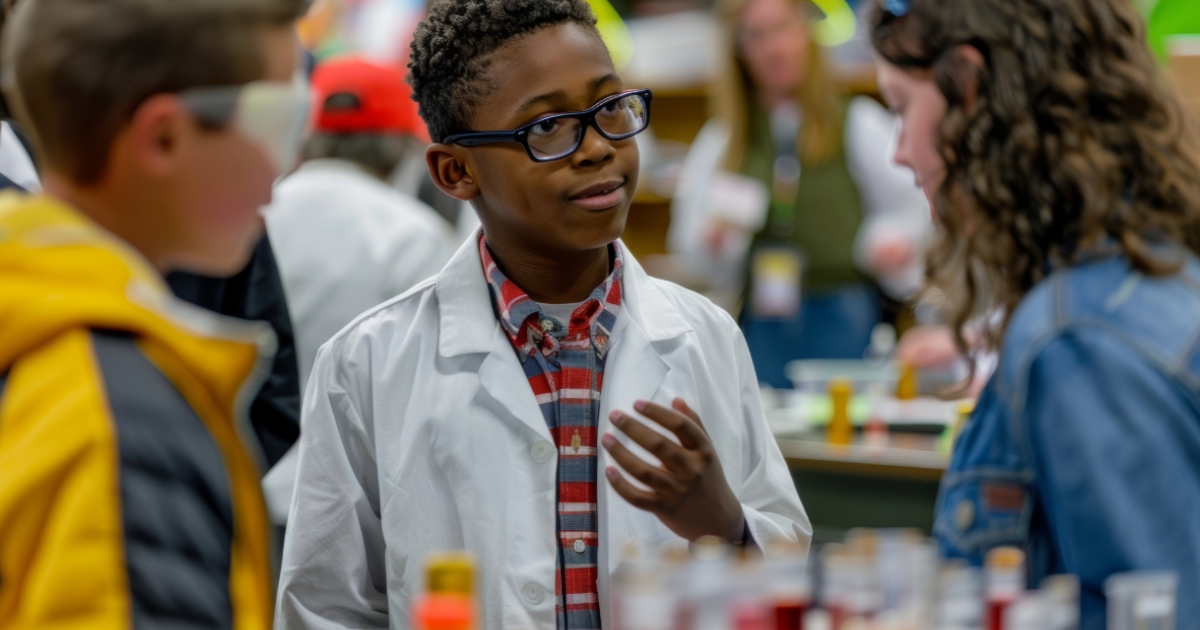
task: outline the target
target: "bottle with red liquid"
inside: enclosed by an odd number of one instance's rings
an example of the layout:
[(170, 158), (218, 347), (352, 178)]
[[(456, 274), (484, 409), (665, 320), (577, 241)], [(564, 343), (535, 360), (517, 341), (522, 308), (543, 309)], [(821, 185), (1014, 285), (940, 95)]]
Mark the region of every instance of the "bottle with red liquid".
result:
[(789, 544), (785, 545), (773, 545), (768, 548), (764, 570), (766, 585), (766, 591), (771, 618), (770, 626), (775, 630), (803, 630), (803, 617), (811, 605), (812, 595), (811, 579), (807, 569), (807, 559), (805, 549), (799, 545)]
[(1022, 594), (1026, 587), (1025, 555), (1022, 550), (1012, 547), (1002, 547), (991, 550), (987, 555), (985, 562), (985, 597), (987, 630), (1003, 630), (1005, 612)]

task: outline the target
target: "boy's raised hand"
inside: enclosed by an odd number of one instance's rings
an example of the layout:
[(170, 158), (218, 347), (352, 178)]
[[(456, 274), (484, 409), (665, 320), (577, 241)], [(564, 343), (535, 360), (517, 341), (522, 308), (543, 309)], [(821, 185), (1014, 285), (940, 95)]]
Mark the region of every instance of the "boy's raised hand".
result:
[(745, 523), (741, 505), (728, 485), (716, 453), (698, 415), (682, 399), (676, 398), (670, 408), (640, 400), (634, 403), (635, 410), (679, 436), (680, 445), (621, 411), (614, 411), (610, 416), (613, 425), (662, 462), (662, 466), (651, 465), (632, 453), (609, 432), (602, 437), (601, 443), (627, 473), (647, 486), (649, 491), (634, 487), (614, 466), (609, 466), (605, 473), (616, 492), (634, 506), (653, 513), (672, 531), (691, 542), (705, 535), (714, 535), (736, 543), (742, 541)]

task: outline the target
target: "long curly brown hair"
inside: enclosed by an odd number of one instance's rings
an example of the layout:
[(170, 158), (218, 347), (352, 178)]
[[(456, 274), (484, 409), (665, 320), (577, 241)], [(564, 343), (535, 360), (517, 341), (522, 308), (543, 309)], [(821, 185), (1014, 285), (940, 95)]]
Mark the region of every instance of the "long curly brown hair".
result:
[[(998, 348), (1011, 315), (1027, 292), (1056, 267), (1078, 263), (1083, 252), (1109, 244), (1117, 246), (1139, 272), (1159, 276), (1177, 272), (1182, 258), (1162, 255), (1156, 243), (1176, 243), (1200, 254), (1200, 144), (1194, 125), (1160, 72), (1145, 42), (1143, 22), (1128, 0), (912, 0), (901, 17), (877, 4), (870, 17), (872, 44), (885, 60), (908, 71), (929, 72), (949, 104), (938, 133), (947, 176), (934, 202), (942, 233), (928, 255), (928, 284), (942, 292), (959, 347), (967, 349), (962, 330), (976, 315), (997, 309), (1004, 314), (1002, 324), (987, 327), (983, 342), (990, 349)], [(961, 45), (974, 46), (986, 60), (981, 68), (953, 51)]]

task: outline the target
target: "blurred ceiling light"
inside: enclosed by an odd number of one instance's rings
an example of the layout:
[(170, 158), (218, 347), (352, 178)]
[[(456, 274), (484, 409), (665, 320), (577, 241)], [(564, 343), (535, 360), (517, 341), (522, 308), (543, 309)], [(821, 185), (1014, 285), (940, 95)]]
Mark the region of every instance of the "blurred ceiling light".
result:
[(813, 0), (814, 4), (825, 14), (824, 18), (815, 21), (813, 27), (814, 37), (819, 44), (825, 47), (834, 47), (839, 46), (853, 39), (856, 33), (857, 21), (854, 11), (845, 0)]
[(626, 24), (608, 0), (587, 0), (597, 18), (597, 27), (609, 51), (616, 69), (618, 73), (622, 72), (628, 65), (632, 59), (634, 51), (633, 38)]

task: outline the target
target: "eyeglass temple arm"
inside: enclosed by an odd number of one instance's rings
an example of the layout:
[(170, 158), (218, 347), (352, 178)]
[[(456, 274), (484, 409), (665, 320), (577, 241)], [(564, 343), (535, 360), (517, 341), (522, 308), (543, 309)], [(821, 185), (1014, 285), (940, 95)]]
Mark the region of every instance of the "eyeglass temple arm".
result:
[(500, 142), (506, 142), (517, 141), (515, 132), (473, 132), (471, 133), (456, 134), (445, 138), (444, 143), (470, 147)]

